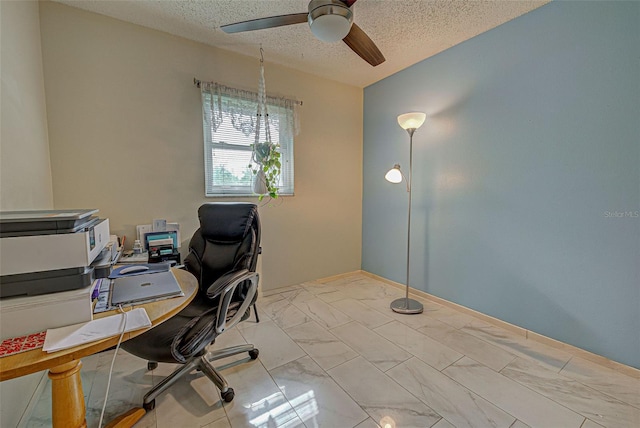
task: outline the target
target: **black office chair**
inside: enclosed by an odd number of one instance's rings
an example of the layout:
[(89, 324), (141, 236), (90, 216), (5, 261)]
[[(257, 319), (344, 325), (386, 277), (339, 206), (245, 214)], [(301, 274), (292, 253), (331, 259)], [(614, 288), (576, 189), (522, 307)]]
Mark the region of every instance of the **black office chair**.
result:
[(149, 361), (149, 370), (157, 366), (157, 362), (178, 363), (183, 365), (149, 391), (144, 397), (143, 406), (147, 411), (155, 408), (155, 398), (183, 375), (198, 368), (220, 389), (222, 398), (226, 402), (233, 401), (234, 393), (220, 373), (212, 366), (211, 361), (246, 352), (255, 360), (260, 352), (252, 345), (241, 345), (206, 353), (207, 346), (213, 343), (218, 335), (239, 322), (249, 317), (251, 306), (255, 304), (259, 279), (256, 268), (260, 245), (260, 224), (256, 205), (247, 203), (209, 203), (201, 206), (198, 211), (200, 226), (190, 241), (189, 254), (185, 259), (185, 268), (199, 280), (199, 291), (193, 301), (175, 316), (137, 337), (123, 343), (122, 347), (129, 352)]

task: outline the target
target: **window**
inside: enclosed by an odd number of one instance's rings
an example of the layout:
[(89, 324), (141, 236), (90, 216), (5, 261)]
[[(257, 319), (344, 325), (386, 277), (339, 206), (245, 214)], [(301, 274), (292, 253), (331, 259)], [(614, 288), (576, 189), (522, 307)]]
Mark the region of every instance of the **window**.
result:
[[(205, 173), (205, 196), (253, 195), (253, 173), (249, 167), (252, 157), (254, 143), (266, 141), (266, 132), (264, 120), (258, 121), (257, 111), (258, 107), (258, 94), (251, 92), (230, 88), (215, 83), (201, 82), (203, 109), (204, 155)], [(281, 155), (281, 171), (278, 191), (279, 195), (294, 195), (294, 172), (293, 139), (296, 132), (295, 107), (298, 102), (281, 98), (267, 97), (267, 107), (269, 127), (272, 142), (278, 144)]]

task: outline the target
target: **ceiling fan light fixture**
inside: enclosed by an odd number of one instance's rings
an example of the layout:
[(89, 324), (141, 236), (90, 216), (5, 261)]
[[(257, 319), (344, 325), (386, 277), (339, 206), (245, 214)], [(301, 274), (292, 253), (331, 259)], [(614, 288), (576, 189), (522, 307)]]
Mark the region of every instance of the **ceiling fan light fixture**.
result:
[(315, 37), (324, 42), (332, 43), (337, 42), (345, 38), (350, 31), (353, 20), (353, 12), (341, 2), (337, 0), (327, 2), (327, 0), (322, 0), (318, 1), (311, 1), (309, 5), (309, 10), (308, 21), (311, 30)]

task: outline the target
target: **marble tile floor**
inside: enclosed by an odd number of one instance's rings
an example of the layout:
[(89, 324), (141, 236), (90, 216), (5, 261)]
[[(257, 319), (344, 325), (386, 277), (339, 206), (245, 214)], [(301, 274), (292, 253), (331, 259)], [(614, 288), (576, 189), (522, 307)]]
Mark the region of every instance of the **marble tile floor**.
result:
[[(253, 342), (260, 350), (260, 357), (255, 362), (242, 355), (222, 360), (223, 374), (236, 394), (233, 402), (223, 404), (215, 385), (196, 371), (175, 384), (157, 399), (156, 408), (147, 414), (135, 427), (206, 427), (210, 428), (271, 427), (329, 428), (458, 427), (561, 428), (640, 427), (640, 375), (634, 376), (585, 360), (580, 356), (534, 341), (466, 314), (424, 299), (425, 313), (418, 315), (398, 315), (389, 309), (389, 302), (404, 294), (397, 288), (359, 273), (354, 273), (332, 281), (308, 282), (263, 293), (258, 302), (261, 323), (256, 323), (253, 318), (218, 337), (213, 349)], [(116, 361), (105, 419), (109, 420), (140, 403), (146, 391), (174, 369), (174, 365), (160, 364), (154, 371), (147, 371), (145, 362), (121, 350)], [(89, 428), (97, 426), (113, 350), (84, 359), (82, 373)], [(50, 388), (48, 384), (34, 406), (26, 427), (50, 427)]]

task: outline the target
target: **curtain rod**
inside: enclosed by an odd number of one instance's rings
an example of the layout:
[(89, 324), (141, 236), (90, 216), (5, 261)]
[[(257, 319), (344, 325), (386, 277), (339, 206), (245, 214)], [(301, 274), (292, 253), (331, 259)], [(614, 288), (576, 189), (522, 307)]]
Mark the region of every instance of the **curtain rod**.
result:
[[(200, 89), (202, 81), (194, 77), (193, 82), (194, 86), (195, 86)], [(302, 106), (304, 101), (292, 100), (294, 103), (300, 106)]]

